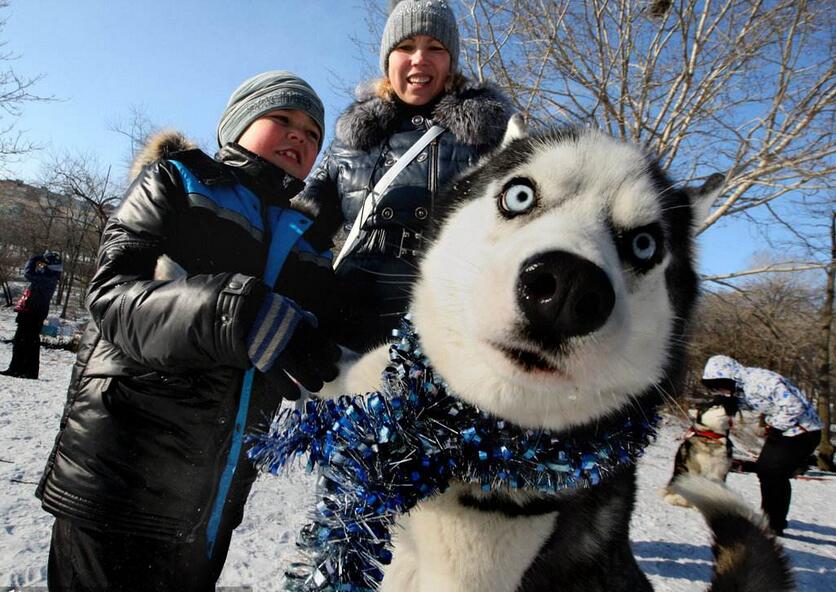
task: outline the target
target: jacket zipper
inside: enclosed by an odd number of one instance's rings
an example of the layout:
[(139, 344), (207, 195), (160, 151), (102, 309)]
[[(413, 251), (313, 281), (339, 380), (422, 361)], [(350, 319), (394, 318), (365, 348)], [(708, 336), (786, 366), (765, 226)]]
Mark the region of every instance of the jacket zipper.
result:
[(430, 177), (429, 182), (430, 194), (429, 215), (432, 214), (437, 191), (438, 161), (438, 137), (432, 141), (430, 148)]

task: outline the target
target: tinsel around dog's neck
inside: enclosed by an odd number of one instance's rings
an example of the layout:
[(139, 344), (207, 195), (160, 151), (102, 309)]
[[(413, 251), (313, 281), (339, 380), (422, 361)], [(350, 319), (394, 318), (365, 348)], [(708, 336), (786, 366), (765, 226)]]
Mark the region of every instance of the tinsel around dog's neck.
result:
[(629, 411), (593, 430), (574, 433), (521, 428), (489, 414), (457, 398), (433, 370), (421, 349), (420, 341), (407, 318), (390, 349), (390, 364), (383, 373), (382, 391), (359, 396), (307, 401), (304, 413), (286, 408), (276, 417), (268, 433), (251, 437), (250, 459), (263, 470), (277, 474), (308, 452), (307, 469), (319, 466), (326, 482), (309, 524), (301, 531), (299, 543), (306, 555), (306, 562), (296, 563), (287, 571), (287, 590), (355, 592), (377, 590), (385, 566), (391, 560), (390, 529), (397, 515), (408, 511), (419, 502), (444, 491), (453, 481), (478, 485), (484, 492), (525, 491), (548, 495), (570, 488), (594, 486), (619, 468), (634, 463), (655, 434), (656, 414), (647, 417), (639, 410)]

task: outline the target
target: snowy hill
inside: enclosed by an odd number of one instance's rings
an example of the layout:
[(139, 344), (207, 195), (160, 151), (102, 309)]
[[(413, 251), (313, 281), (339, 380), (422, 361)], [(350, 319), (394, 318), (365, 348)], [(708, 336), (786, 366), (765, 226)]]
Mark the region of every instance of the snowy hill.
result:
[[(0, 586), (45, 585), (48, 548), (52, 517), (41, 509), (33, 493), (56, 434), (74, 355), (65, 351), (42, 349), (40, 381), (30, 381), (0, 376), (0, 522)], [(640, 462), (638, 501), (630, 532), (638, 562), (659, 592), (703, 590), (709, 582), (712, 559), (708, 531), (699, 515), (694, 510), (672, 507), (661, 501), (657, 492), (669, 479), (683, 424), (679, 418), (667, 418), (659, 438)], [(313, 478), (300, 472), (287, 477), (261, 476), (253, 489), (244, 522), (234, 535), (229, 556), (219, 586), (251, 586), (255, 592), (280, 591), (283, 570), (295, 557), (294, 539), (313, 498)], [(836, 515), (833, 500), (836, 496), (836, 480), (794, 480), (789, 526), (783, 539), (801, 592), (836, 591)], [(756, 507), (760, 500), (756, 476), (731, 474), (728, 485)], [(14, 330), (14, 313), (5, 307), (0, 310), (0, 339), (10, 339)], [(0, 369), (5, 369), (11, 356), (11, 344), (0, 343)]]

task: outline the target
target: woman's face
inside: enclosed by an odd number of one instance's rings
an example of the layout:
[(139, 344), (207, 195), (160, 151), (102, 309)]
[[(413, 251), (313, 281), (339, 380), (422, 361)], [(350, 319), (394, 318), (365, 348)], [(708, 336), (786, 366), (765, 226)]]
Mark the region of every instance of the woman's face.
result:
[(405, 103), (415, 106), (425, 105), (443, 92), (447, 80), (450, 74), (450, 54), (439, 41), (432, 37), (424, 35), (418, 35), (401, 41), (389, 55), (388, 66), (388, 77), (397, 96)]

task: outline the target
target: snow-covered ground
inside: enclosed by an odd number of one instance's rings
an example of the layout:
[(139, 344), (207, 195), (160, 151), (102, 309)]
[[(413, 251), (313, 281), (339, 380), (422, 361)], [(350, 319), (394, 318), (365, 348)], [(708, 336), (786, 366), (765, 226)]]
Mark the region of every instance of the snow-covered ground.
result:
[[(56, 434), (74, 355), (66, 351), (42, 349), (40, 381), (30, 381), (0, 376), (0, 578), (0, 586), (44, 585), (52, 517), (40, 509), (33, 493)], [(662, 502), (656, 493), (669, 479), (676, 447), (683, 430), (680, 420), (668, 419), (659, 438), (640, 463), (638, 504), (630, 529), (636, 558), (658, 591), (693, 591), (705, 588), (710, 578), (711, 556), (708, 531), (699, 515), (693, 510), (672, 507)], [(287, 477), (261, 476), (253, 489), (244, 522), (234, 535), (229, 557), (219, 586), (251, 586), (255, 592), (280, 590), (283, 570), (295, 557), (294, 536), (304, 521), (312, 499), (313, 479), (300, 472)], [(783, 538), (800, 590), (814, 592), (836, 591), (836, 481), (794, 480), (789, 526)], [(729, 486), (755, 505), (760, 502), (756, 476), (733, 474), (729, 478)], [(0, 308), (0, 339), (11, 339), (14, 329), (12, 309)], [(0, 343), (0, 369), (5, 369), (11, 356), (11, 344)]]

